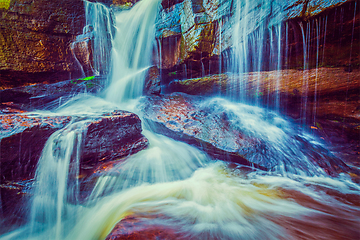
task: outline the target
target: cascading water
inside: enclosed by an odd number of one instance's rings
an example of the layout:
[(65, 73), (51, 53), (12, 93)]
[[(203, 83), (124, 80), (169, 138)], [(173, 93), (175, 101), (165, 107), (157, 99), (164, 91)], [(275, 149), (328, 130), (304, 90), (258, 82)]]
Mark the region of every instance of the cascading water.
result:
[(151, 63), (151, 55), (155, 42), (154, 38), (155, 34), (155, 22), (158, 6), (158, 0), (154, 1), (142, 1), (135, 5), (131, 11), (124, 11), (117, 13), (115, 22), (117, 30), (117, 33), (113, 41), (113, 48), (112, 53), (113, 65), (111, 81), (106, 93), (106, 99), (113, 102), (123, 103), (130, 99), (134, 99), (142, 96), (145, 74)]
[[(281, 56), (282, 48), (281, 44), (282, 32), (282, 22), (284, 18), (282, 13), (283, 3), (280, 1), (274, 1), (262, 0), (250, 1), (236, 0), (234, 4), (235, 13), (232, 18), (233, 26), (232, 30), (233, 48), (233, 52), (229, 71), (238, 75), (240, 79), (232, 83), (233, 84), (232, 91), (228, 93), (231, 99), (240, 99), (243, 103), (246, 99), (245, 86), (247, 82), (246, 76), (243, 74), (251, 71), (256, 72), (267, 70), (280, 70), (282, 65), (281, 60)], [(279, 99), (278, 96), (273, 101), (277, 108), (279, 108)], [(259, 85), (262, 83), (258, 80), (257, 93), (260, 94)], [(254, 100), (259, 103), (257, 99)]]
[[(77, 179), (82, 142), (86, 124), (102, 114), (119, 108), (133, 111), (142, 117), (139, 106), (145, 73), (151, 62), (151, 55), (154, 44), (155, 19), (161, 0), (142, 0), (130, 10), (115, 12), (116, 31), (112, 43), (112, 66), (109, 86), (101, 98), (85, 94), (77, 96), (57, 109), (51, 114), (66, 114), (74, 117), (74, 121), (65, 128), (54, 133), (48, 140), (38, 164), (30, 221), (27, 225), (3, 236), (0, 239), (105, 239), (119, 221), (133, 217), (140, 220), (140, 226), (126, 225), (129, 231), (119, 233), (121, 237), (127, 238), (133, 232), (146, 232), (150, 228), (171, 234), (159, 239), (337, 239), (341, 235), (353, 240), (359, 236), (360, 210), (358, 201), (360, 186), (341, 174), (338, 178), (328, 177), (316, 164), (311, 163), (295, 136), (293, 125), (275, 114), (257, 107), (231, 102), (218, 98), (205, 100), (204, 104), (214, 111), (225, 109), (231, 118), (231, 122), (249, 134), (272, 146), (272, 159), (279, 165), (272, 172), (250, 169), (240, 165), (231, 166), (220, 159), (213, 160), (199, 149), (152, 132), (150, 124), (143, 120), (143, 133), (150, 142), (149, 147), (119, 163), (113, 169), (97, 178), (90, 196), (85, 201), (79, 202), (79, 183)], [(265, 30), (265, 24), (260, 23), (258, 27), (267, 33), (256, 33), (250, 38), (238, 36), (242, 40), (236, 48), (243, 61), (237, 59), (234, 64), (239, 74), (252, 68), (262, 70), (263, 49), (259, 49), (256, 55), (249, 57), (247, 47), (263, 42), (266, 34), (271, 34), (274, 44), (270, 46), (274, 61), (272, 65), (278, 68), (281, 64), (278, 56), (280, 49), (278, 42), (282, 29), (281, 25), (274, 25), (271, 29)], [(275, 16), (278, 12), (276, 6), (266, 1), (257, 1), (265, 12), (270, 8)], [(248, 1), (237, 1), (247, 12), (253, 5)], [(246, 25), (234, 26), (238, 35), (247, 31)], [(306, 142), (315, 146), (321, 145), (316, 138), (310, 137)], [(290, 162), (292, 158), (305, 163), (300, 167)], [(269, 18), (260, 15), (262, 21), (268, 22)], [(257, 23), (249, 17), (245, 23)]]

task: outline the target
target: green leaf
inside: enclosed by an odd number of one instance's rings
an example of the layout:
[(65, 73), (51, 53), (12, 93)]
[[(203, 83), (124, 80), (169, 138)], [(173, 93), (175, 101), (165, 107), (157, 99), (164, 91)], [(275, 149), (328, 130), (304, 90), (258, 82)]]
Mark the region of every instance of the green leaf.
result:
[(88, 76), (90, 77), (80, 78), (77, 80), (86, 81), (93, 80), (95, 77), (96, 76)]

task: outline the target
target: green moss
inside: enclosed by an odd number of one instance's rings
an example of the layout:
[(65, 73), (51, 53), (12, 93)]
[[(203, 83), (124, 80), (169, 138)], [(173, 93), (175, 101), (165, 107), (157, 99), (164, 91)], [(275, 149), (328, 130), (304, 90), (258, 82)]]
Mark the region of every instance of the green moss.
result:
[(10, 7), (10, 1), (12, 0), (0, 0), (0, 9), (4, 8), (7, 9)]

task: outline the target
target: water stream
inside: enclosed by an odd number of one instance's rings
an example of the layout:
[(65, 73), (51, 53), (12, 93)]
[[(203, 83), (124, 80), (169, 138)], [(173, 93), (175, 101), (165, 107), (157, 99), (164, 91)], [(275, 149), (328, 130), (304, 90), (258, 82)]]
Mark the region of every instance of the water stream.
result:
[[(295, 133), (294, 125), (278, 115), (253, 106), (236, 103), (220, 98), (209, 99), (203, 102), (233, 113), (233, 124), (268, 143), (273, 147), (272, 159), (279, 164), (278, 168), (270, 172), (227, 163), (219, 159), (211, 159), (200, 149), (153, 132), (143, 119), (143, 133), (149, 141), (149, 147), (129, 157), (108, 172), (97, 177), (92, 191), (85, 200), (80, 202), (78, 172), (82, 141), (87, 124), (97, 117), (116, 109), (124, 109), (142, 116), (140, 104), (145, 73), (149, 66), (154, 43), (155, 21), (161, 0), (142, 0), (129, 10), (115, 12), (115, 35), (112, 39), (112, 66), (108, 88), (99, 96), (80, 94), (48, 114), (73, 116), (74, 120), (49, 138), (44, 148), (37, 168), (29, 222), (15, 230), (0, 237), (0, 239), (67, 239), (72, 240), (105, 239), (121, 219), (126, 222), (116, 230), (124, 239), (134, 233), (140, 233), (137, 239), (355, 239), (360, 236), (358, 228), (360, 221), (359, 185), (352, 182), (347, 175), (341, 174), (337, 177), (330, 177), (310, 161), (306, 154), (301, 155), (301, 147), (292, 137)], [(243, 54), (243, 58), (233, 65), (241, 71), (245, 70), (247, 59), (244, 44), (255, 45), (263, 40), (264, 36), (253, 36), (250, 44), (246, 38), (237, 47), (238, 54)], [(292, 170), (291, 160), (295, 158), (296, 153), (296, 161), (305, 161), (298, 171)], [(281, 25), (275, 25), (271, 33), (274, 39), (280, 39)], [(316, 137), (308, 136), (308, 142), (316, 146), (324, 146)], [(155, 229), (162, 236), (145, 235), (149, 229)], [(279, 47), (276, 43), (271, 51), (279, 55)], [(260, 66), (261, 57), (253, 63), (255, 67)], [(275, 55), (273, 66), (281, 65)], [(245, 1), (244, 8), (250, 7), (250, 1)], [(247, 29), (237, 29), (239, 34)], [(131, 219), (135, 219), (139, 224), (134, 224)]]

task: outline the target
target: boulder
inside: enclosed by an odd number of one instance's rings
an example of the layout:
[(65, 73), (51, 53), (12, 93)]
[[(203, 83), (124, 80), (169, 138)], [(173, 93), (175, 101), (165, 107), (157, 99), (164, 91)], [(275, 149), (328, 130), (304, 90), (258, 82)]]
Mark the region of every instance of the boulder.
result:
[(124, 158), (141, 150), (148, 146), (148, 141), (141, 133), (142, 130), (140, 118), (136, 114), (125, 111), (117, 110), (96, 120), (90, 122), (87, 126), (86, 134), (81, 159), (82, 166), (95, 166), (100, 162), (104, 162), (117, 159)]
[(312, 174), (316, 174), (320, 165), (329, 175), (336, 175), (340, 172), (346, 172), (350, 169), (344, 162), (337, 158), (320, 144), (313, 144), (292, 124), (283, 120), (274, 113), (268, 112), (263, 109), (242, 104), (233, 103), (220, 99), (203, 99), (183, 94), (176, 93), (161, 97), (148, 97), (143, 104), (144, 117), (155, 131), (173, 138), (187, 142), (202, 149), (214, 158), (238, 163), (263, 169), (279, 169), (283, 165), (288, 171), (293, 172), (303, 171)]
[[(0, 184), (9, 181), (16, 181), (30, 179), (34, 177), (36, 166), (47, 139), (57, 130), (64, 127), (70, 122), (71, 117), (65, 116), (47, 116), (23, 112), (24, 113), (12, 113), (0, 115), (1, 125), (1, 157), (0, 161), (1, 165), (1, 180)], [(117, 110), (101, 117), (98, 117), (87, 123), (86, 127), (86, 133), (83, 144), (80, 165), (81, 168), (87, 169), (95, 167), (102, 162), (123, 158), (131, 154), (133, 154), (147, 147), (148, 143), (146, 138), (141, 133), (141, 122), (138, 116), (129, 112)]]

